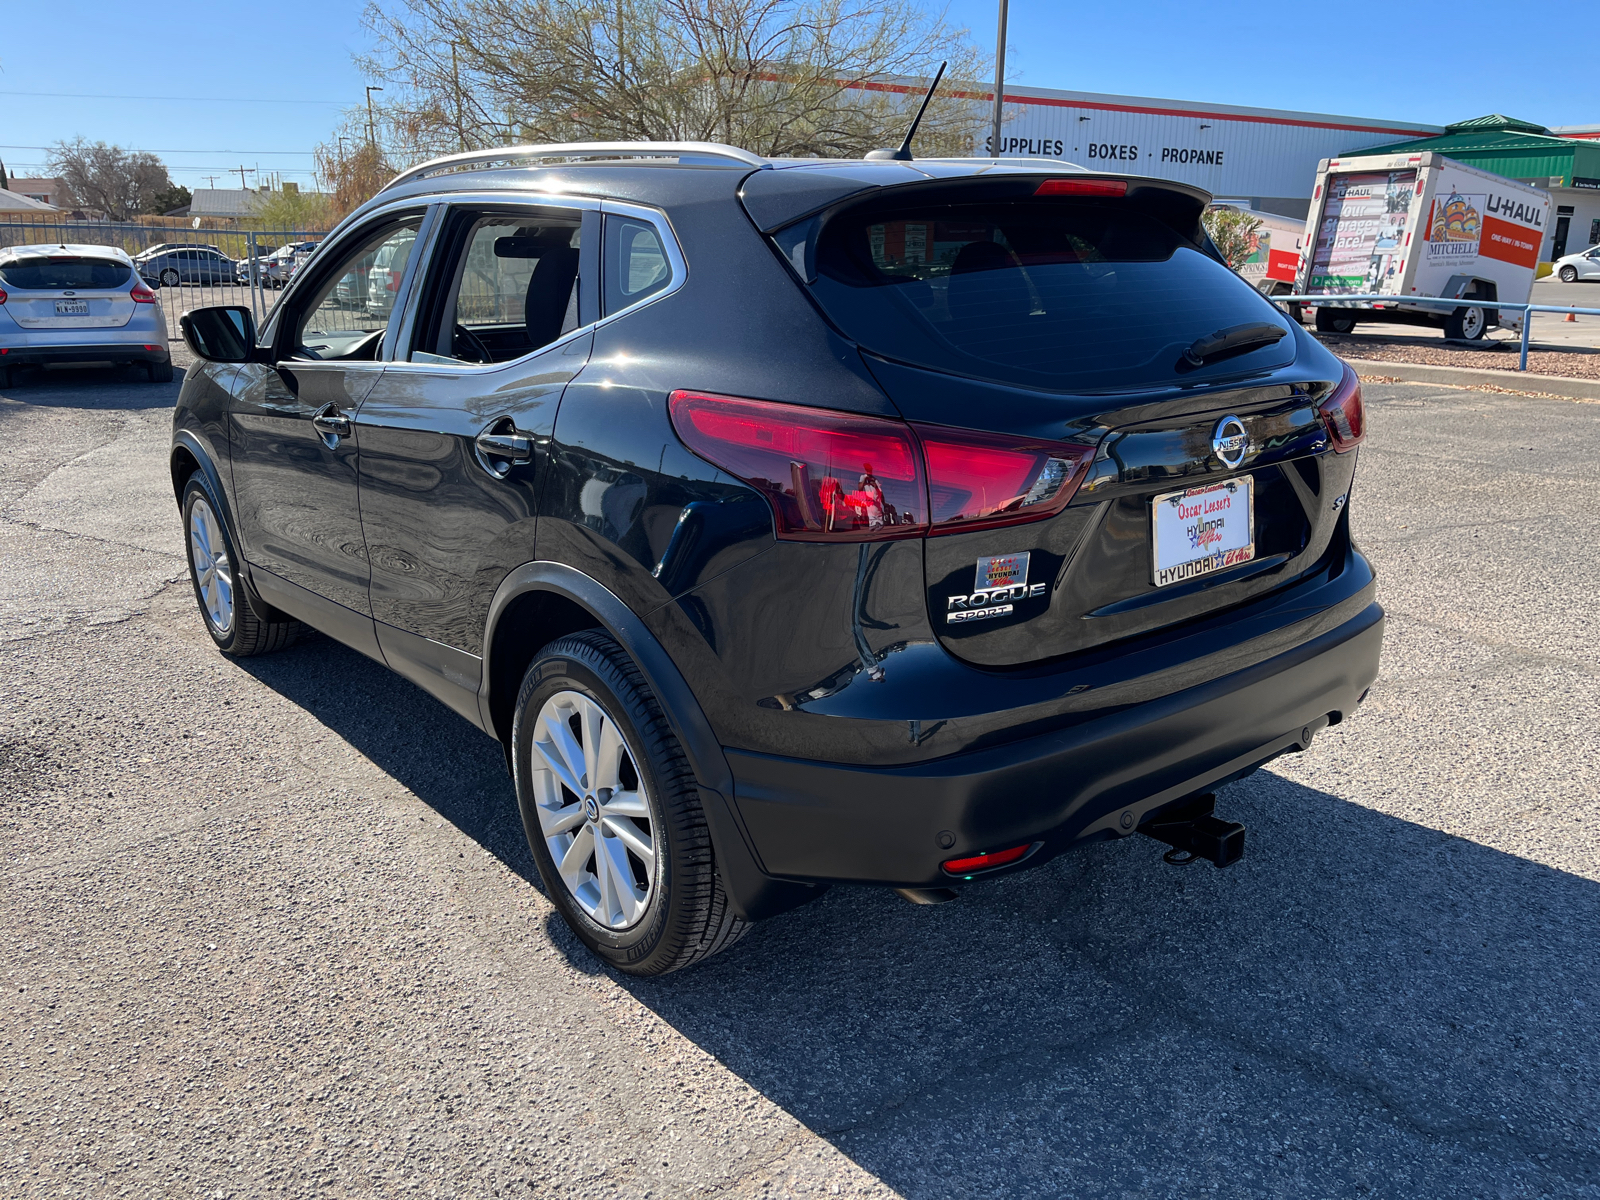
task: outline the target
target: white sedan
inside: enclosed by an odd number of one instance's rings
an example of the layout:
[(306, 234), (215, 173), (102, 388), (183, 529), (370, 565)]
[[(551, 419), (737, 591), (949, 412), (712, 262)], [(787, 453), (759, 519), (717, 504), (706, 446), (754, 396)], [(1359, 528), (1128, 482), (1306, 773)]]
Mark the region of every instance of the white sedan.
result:
[(1556, 259), (1553, 265), (1553, 273), (1563, 282), (1569, 283), (1581, 280), (1593, 280), (1600, 281), (1600, 244)]

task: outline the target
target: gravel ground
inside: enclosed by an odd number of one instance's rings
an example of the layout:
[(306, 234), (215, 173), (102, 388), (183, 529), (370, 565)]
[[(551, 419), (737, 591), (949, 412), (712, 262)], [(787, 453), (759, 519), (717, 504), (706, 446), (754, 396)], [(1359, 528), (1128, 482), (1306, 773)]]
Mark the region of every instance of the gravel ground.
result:
[[(1337, 354), (1349, 358), (1517, 372), (1520, 351), (1516, 342), (1488, 341), (1482, 349), (1455, 348), (1436, 339), (1384, 336), (1342, 335), (1318, 333), (1316, 337)], [(1600, 351), (1529, 349), (1528, 372), (1573, 378), (1600, 379)]]
[(193, 611), (163, 459), (174, 389), (96, 371), (56, 374), (0, 398), (0, 1084), (0, 1196), (19, 1197), (909, 1196), (1600, 1197), (1600, 755), (1591, 728), (1600, 694), (1589, 583), (1600, 508), (1592, 406), (1407, 385), (1371, 385), (1372, 430), (1352, 511), (1391, 616), (1384, 671), (1364, 709), (1300, 755), (1225, 790), (1218, 811), (1250, 826), (1248, 856), (1229, 871), (1162, 866), (1160, 845), (1138, 837), (1070, 856), (930, 909), (851, 887), (762, 926), (726, 955), (682, 975), (641, 983), (602, 971), (565, 932), (538, 889), (496, 748), (437, 703), (327, 639), (243, 664), (216, 655)]

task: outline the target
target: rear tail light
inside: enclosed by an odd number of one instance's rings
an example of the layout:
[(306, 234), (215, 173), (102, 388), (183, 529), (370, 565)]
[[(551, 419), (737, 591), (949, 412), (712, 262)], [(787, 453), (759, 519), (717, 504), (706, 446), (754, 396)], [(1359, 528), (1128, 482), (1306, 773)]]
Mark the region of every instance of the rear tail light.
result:
[(386, 290), (393, 292), (397, 292), (402, 278), (402, 272), (391, 270), (388, 273), (388, 280), (386, 286)]
[(943, 870), (952, 875), (968, 875), (1014, 863), (1027, 856), (1035, 843), (1030, 843), (1000, 851), (946, 861), (942, 865)]
[(0, 305), (4, 305), (6, 302), (8, 297), (4, 289), (0, 289)]
[(1075, 493), (1095, 452), (1094, 447), (903, 422), (898, 420), (679, 390), (669, 397), (671, 420), (680, 438), (697, 454), (763, 493), (774, 509), (777, 537), (787, 540), (852, 542), (962, 532), (1045, 519), (1061, 511)]
[(791, 541), (860, 541), (923, 535), (926, 531), (927, 496), (920, 455), (908, 426), (899, 421), (768, 402), (676, 390), (669, 398), (671, 418), (678, 435), (692, 451), (763, 493), (773, 508), (778, 537)]
[(1078, 195), (1103, 196), (1126, 196), (1128, 185), (1126, 180), (1117, 179), (1069, 178), (1058, 178), (1041, 181), (1035, 192), (1035, 196)]
[(156, 298), (153, 291), (141, 283), (135, 283), (130, 292), (130, 297), (136, 303), (155, 303)]
[(1354, 370), (1346, 364), (1343, 378), (1330, 397), (1320, 405), (1318, 411), (1328, 431), (1334, 450), (1341, 454), (1352, 450), (1364, 440), (1366, 431), (1364, 407), (1359, 378)]
[(925, 453), (931, 501), (930, 518), (934, 535), (1040, 520), (1060, 512), (1070, 500), (1086, 472), (1084, 468), (1094, 455), (1094, 448), (1075, 444), (1026, 439), (925, 425), (913, 425)]

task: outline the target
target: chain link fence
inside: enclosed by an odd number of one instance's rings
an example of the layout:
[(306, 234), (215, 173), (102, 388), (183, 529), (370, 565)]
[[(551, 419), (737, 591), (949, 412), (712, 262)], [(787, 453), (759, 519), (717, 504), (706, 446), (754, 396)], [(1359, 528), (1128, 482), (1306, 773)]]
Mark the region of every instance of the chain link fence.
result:
[(123, 222), (21, 217), (9, 213), (0, 223), (0, 248), (23, 245), (78, 245), (117, 246), (129, 253), (142, 278), (157, 293), (171, 338), (179, 336), (178, 316), (186, 310), (214, 305), (233, 304), (251, 307), (259, 324), (274, 306), (284, 287), (329, 231), (322, 229), (249, 229), (219, 221), (204, 221), (198, 229), (191, 218), (144, 218)]

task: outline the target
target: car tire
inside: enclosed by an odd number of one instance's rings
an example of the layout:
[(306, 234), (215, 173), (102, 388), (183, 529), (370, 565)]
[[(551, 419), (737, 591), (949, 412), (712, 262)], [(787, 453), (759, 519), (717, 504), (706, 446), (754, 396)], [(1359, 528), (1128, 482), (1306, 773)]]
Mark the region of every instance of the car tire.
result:
[(1484, 337), (1488, 324), (1484, 310), (1474, 305), (1455, 309), (1445, 318), (1444, 331), (1447, 339), (1475, 341)]
[(1573, 283), (1577, 281), (1578, 275), (1576, 268), (1571, 265), (1564, 265), (1558, 273), (1560, 280), (1565, 283)]
[(191, 581), (206, 629), (221, 652), (238, 658), (275, 652), (290, 646), (304, 629), (299, 621), (263, 621), (257, 616), (237, 582), (238, 557), (233, 538), (222, 517), (220, 505), (205, 484), (202, 473), (192, 474), (183, 492), (182, 511)]
[(166, 269), (161, 272), (159, 276), (159, 282), (162, 287), (174, 287), (179, 286), (181, 282), (181, 278), (178, 272), (173, 269)]
[[(560, 638), (540, 651), (524, 676), (513, 719), (512, 758), (518, 800), (529, 845), (550, 899), (577, 937), (601, 960), (628, 975), (653, 976), (688, 967), (734, 944), (750, 926), (735, 913), (717, 875), (711, 840), (691, 768), (657, 701), (638, 668), (614, 639), (600, 631), (586, 631)], [(595, 779), (588, 778), (586, 763), (594, 763)]]
[(164, 362), (156, 363), (147, 363), (146, 368), (149, 381), (153, 383), (171, 383), (174, 377), (174, 370), (170, 359)]
[(1315, 311), (1315, 327), (1319, 332), (1339, 334), (1346, 334), (1352, 331), (1356, 322), (1353, 316), (1348, 311), (1319, 307)]

